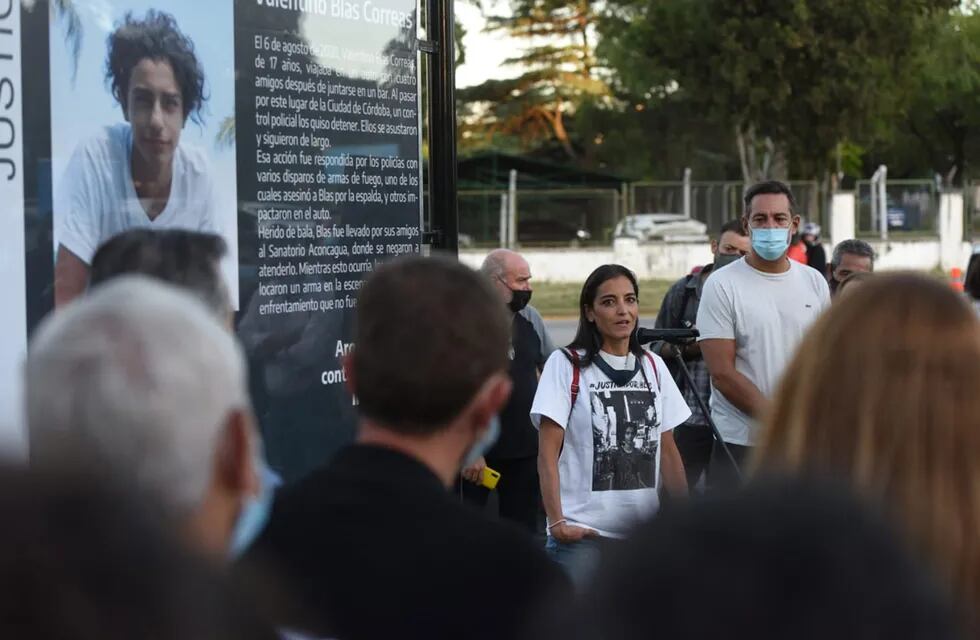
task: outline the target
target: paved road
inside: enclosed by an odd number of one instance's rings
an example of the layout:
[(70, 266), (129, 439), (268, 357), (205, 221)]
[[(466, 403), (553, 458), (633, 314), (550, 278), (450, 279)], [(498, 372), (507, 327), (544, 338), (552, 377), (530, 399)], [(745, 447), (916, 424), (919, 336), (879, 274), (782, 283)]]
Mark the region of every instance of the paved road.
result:
[[(545, 319), (545, 323), (551, 338), (556, 347), (562, 347), (567, 345), (574, 337), (578, 322), (578, 319)], [(647, 328), (654, 328), (655, 317), (640, 317), (640, 327)]]

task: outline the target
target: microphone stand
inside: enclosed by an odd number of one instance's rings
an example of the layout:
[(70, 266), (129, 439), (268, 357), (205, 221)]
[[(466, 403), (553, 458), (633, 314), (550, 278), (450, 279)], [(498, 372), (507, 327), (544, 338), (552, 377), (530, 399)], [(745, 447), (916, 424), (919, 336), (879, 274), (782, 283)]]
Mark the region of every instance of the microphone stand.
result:
[[(705, 401), (694, 384), (693, 379), (687, 367), (680, 349), (675, 349), (674, 360), (678, 365), (685, 383), (691, 389), (701, 411), (712, 431), (715, 439), (728, 459), (736, 473), (736, 477), (741, 481), (743, 478), (741, 470), (729, 448), (723, 439), (712, 417), (709, 409)], [(675, 343), (669, 343), (673, 346), (677, 346)]]

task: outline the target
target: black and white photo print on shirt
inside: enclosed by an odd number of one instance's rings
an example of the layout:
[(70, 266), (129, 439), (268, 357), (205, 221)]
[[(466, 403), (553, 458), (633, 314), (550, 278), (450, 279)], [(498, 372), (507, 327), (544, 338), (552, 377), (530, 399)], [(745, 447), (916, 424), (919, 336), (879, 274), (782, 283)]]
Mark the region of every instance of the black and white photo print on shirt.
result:
[(658, 428), (660, 420), (656, 412), (654, 398), (649, 388), (641, 381), (634, 380), (625, 387), (615, 387), (609, 382), (590, 385), (590, 394), (593, 434), (593, 491), (617, 491), (656, 488), (657, 478), (657, 452), (659, 444)]

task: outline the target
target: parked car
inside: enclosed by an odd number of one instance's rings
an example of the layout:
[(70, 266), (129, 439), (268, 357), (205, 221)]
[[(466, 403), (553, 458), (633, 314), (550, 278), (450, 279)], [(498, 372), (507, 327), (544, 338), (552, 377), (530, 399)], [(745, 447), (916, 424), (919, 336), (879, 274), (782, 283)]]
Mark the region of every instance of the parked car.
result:
[(628, 216), (618, 223), (615, 229), (614, 237), (631, 237), (643, 241), (647, 241), (659, 239), (701, 239), (706, 235), (707, 227), (704, 223), (687, 217), (682, 214), (670, 213), (641, 213)]
[(548, 244), (577, 245), (591, 239), (591, 233), (575, 224), (559, 220), (523, 220), (519, 219), (517, 225), (517, 241), (521, 244)]
[[(921, 211), (919, 207), (914, 204), (910, 205), (897, 204), (890, 194), (886, 200), (886, 213), (889, 230), (906, 231), (920, 229)], [(870, 212), (871, 204), (870, 197), (866, 195), (861, 198), (861, 207), (867, 207)], [(879, 228), (875, 223), (872, 231), (877, 232)]]

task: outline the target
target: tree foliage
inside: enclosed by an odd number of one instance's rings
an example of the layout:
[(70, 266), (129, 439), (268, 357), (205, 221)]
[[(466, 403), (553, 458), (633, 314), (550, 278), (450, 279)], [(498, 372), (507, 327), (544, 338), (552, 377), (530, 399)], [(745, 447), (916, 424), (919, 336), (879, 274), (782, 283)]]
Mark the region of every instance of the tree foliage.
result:
[(883, 161), (890, 161), (906, 172), (921, 175), (930, 171), (940, 172), (948, 183), (961, 184), (964, 177), (976, 174), (976, 164), (980, 159), (980, 14), (974, 5), (968, 10), (958, 10), (936, 22), (930, 45), (921, 49), (913, 71), (907, 117), (896, 126), (890, 144), (884, 145), (880, 152)]
[(874, 140), (885, 132), (889, 122), (901, 121), (909, 76), (905, 70), (915, 64), (917, 54), (928, 42), (936, 14), (949, 12), (952, 0), (908, 0), (886, 3), (873, 0), (651, 0), (624, 0), (610, 3), (611, 9), (602, 26), (602, 53), (616, 73), (619, 83), (634, 90), (679, 92), (701, 119), (730, 126), (737, 144), (745, 181), (771, 175), (785, 177), (790, 165), (795, 175), (816, 176), (835, 167), (838, 145), (847, 140)]
[(505, 32), (513, 38), (530, 43), (522, 53), (507, 60), (505, 64), (520, 66), (524, 71), (517, 79), (489, 80), (481, 85), (459, 91), (464, 141), (471, 146), (497, 145), (502, 137), (504, 144), (529, 149), (557, 143), (567, 160), (579, 159), (583, 147), (570, 128), (570, 121), (583, 104), (609, 97), (609, 87), (595, 68), (594, 27), (598, 20), (594, 4), (584, 0), (567, 1), (549, 0), (512, 0), (509, 14), (489, 17), (488, 30)]

